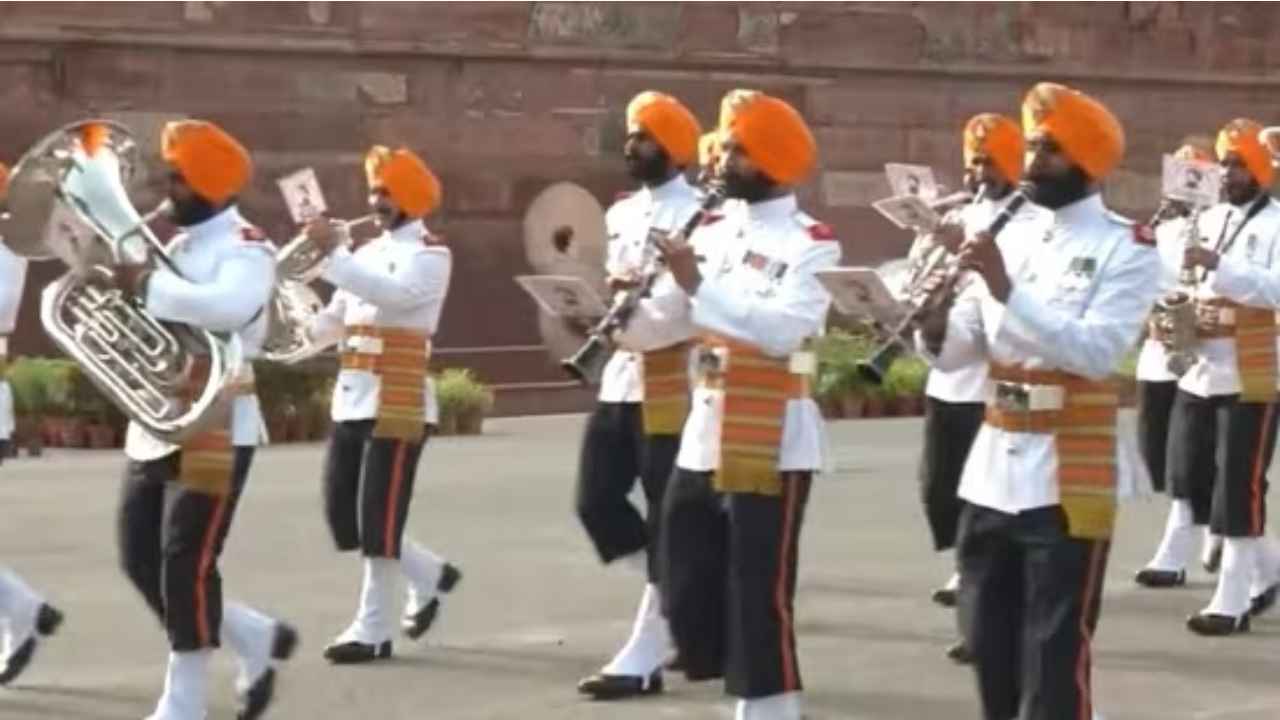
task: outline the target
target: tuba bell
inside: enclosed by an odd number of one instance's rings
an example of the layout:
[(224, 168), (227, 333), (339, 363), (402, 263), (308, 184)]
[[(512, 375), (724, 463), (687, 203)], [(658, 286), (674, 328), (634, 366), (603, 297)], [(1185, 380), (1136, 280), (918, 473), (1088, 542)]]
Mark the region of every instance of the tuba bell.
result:
[[(311, 358), (324, 351), (311, 340), (308, 329), (313, 319), (325, 305), (309, 284), (322, 275), (331, 253), (323, 252), (308, 239), (305, 233), (299, 233), (295, 238), (279, 250), (276, 257), (278, 282), (269, 307), (268, 326), (261, 353), (264, 359), (285, 364), (294, 364)], [(377, 215), (372, 214), (348, 221), (331, 221), (341, 236), (340, 245), (351, 246), (351, 228), (377, 220)]]
[(243, 354), (238, 336), (224, 337), (197, 328), (158, 319), (119, 290), (100, 281), (120, 262), (172, 262), (146, 224), (168, 207), (166, 202), (144, 217), (137, 213), (124, 187), (142, 165), (138, 146), (127, 127), (108, 121), (90, 120), (69, 124), (43, 137), (23, 155), (13, 169), (5, 213), (0, 213), (0, 237), (17, 254), (35, 260), (60, 259), (70, 270), (41, 291), (40, 322), (58, 348), (71, 357), (108, 400), (155, 438), (178, 444), (226, 415), (231, 397), (224, 391), (242, 370)]

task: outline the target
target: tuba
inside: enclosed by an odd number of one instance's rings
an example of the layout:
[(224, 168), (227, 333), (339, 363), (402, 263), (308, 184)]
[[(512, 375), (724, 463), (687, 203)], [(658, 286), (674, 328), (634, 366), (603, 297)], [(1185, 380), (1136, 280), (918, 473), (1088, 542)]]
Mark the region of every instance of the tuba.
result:
[(225, 416), (231, 397), (224, 391), (241, 371), (244, 360), (239, 339), (234, 333), (225, 338), (187, 325), (160, 320), (117, 289), (100, 281), (120, 262), (149, 263), (159, 260), (178, 272), (146, 223), (167, 209), (167, 201), (144, 217), (138, 214), (124, 188), (141, 166), (140, 151), (128, 128), (116, 123), (92, 119), (67, 125), (45, 136), (26, 152), (12, 170), (6, 212), (0, 215), (0, 237), (13, 252), (32, 260), (59, 259), (71, 269), (42, 290), (40, 309), (41, 324), (54, 343), (77, 363), (89, 379), (126, 416), (156, 438), (178, 444)]
[[(329, 253), (323, 252), (307, 239), (305, 233), (299, 233), (295, 238), (279, 250), (276, 255), (278, 283), (270, 303), (267, 334), (262, 345), (262, 355), (266, 360), (287, 364), (298, 363), (316, 356), (323, 350), (311, 340), (308, 329), (313, 319), (324, 307), (323, 301), (309, 285), (322, 274), (328, 262)], [(349, 221), (335, 221), (335, 226), (343, 236), (342, 245), (351, 246), (351, 228), (376, 220), (378, 216), (371, 214)]]

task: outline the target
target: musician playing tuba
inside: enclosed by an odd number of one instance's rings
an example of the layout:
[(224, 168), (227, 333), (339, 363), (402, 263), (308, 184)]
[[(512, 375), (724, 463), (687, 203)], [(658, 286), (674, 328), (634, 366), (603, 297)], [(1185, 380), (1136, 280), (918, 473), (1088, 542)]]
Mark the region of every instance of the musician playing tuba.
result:
[(403, 537), (419, 459), (438, 412), (428, 373), (429, 358), (451, 278), (452, 256), (449, 248), (437, 242), (422, 221), (441, 204), (441, 183), (421, 158), (410, 150), (374, 146), (366, 155), (365, 168), (369, 191), (368, 202), (383, 233), (353, 250), (344, 237), (348, 225), (318, 218), (307, 226), (306, 235), (318, 254), (329, 257), (323, 277), (337, 288), (327, 307), (311, 322), (310, 335), (318, 347), (340, 343), (341, 364), (332, 401), (333, 428), (324, 468), (324, 505), (329, 528), (338, 551), (360, 551), (364, 567), (359, 606), (350, 625), (324, 650), (324, 657), (334, 664), (363, 663), (392, 657), (393, 614), (390, 605), (398, 573), (408, 579), (409, 591), (401, 628), (410, 639), (420, 638), (432, 625), (443, 597), (461, 579), (460, 571), (430, 550)]
[[(273, 660), (287, 659), (296, 643), (296, 632), (288, 625), (238, 603), (224, 603), (218, 561), (258, 445), (265, 440), (261, 415), (251, 373), (244, 373), (228, 391), (236, 395), (226, 414), (176, 447), (148, 435), (136, 422), (130, 424), (124, 449), (128, 457), (119, 514), (119, 550), (124, 571), (165, 627), (171, 648), (164, 691), (150, 720), (195, 720), (206, 716), (208, 671), (212, 652), (225, 640), (238, 655), (240, 718), (258, 718), (271, 702), (274, 688)], [(181, 230), (170, 245), (173, 267), (122, 263), (113, 269), (112, 282), (156, 318), (240, 337), (246, 359), (255, 357), (266, 328), (265, 308), (274, 283), (274, 251), (264, 234), (240, 214), (236, 197), (247, 185), (253, 168), (247, 150), (223, 129), (209, 122), (184, 119), (164, 126), (161, 151), (167, 167), (171, 218)], [(92, 140), (84, 148), (93, 155)]]

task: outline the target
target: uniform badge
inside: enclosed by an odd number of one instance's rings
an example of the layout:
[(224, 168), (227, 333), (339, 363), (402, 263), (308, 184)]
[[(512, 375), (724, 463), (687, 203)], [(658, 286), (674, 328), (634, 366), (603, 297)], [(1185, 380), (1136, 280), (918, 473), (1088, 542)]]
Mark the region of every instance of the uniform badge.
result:
[(1078, 256), (1073, 258), (1068, 265), (1066, 274), (1062, 282), (1063, 287), (1069, 289), (1081, 289), (1086, 288), (1091, 284), (1093, 277), (1096, 272), (1097, 262), (1095, 258)]

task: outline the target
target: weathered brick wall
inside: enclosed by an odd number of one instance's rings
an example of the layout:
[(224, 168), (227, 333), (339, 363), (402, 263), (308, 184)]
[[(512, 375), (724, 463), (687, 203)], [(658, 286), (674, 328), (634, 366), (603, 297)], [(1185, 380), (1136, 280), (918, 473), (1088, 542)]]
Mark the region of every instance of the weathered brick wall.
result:
[[(374, 142), (407, 144), (421, 151), (444, 179), (446, 206), (431, 224), (445, 233), (456, 253), (458, 266), (438, 345), (497, 380), (550, 380), (559, 378), (534, 347), (540, 343), (534, 309), (510, 278), (529, 269), (522, 236), (522, 215), (536, 193), (556, 180), (579, 182), (604, 202), (626, 185), (618, 160), (625, 101), (649, 87), (675, 93), (709, 123), (724, 90), (755, 86), (795, 101), (816, 128), (823, 168), (801, 194), (811, 213), (837, 227), (850, 263), (884, 260), (902, 252), (904, 239), (868, 208), (885, 190), (880, 167), (889, 160), (929, 163), (955, 184), (959, 159), (958, 131), (968, 115), (983, 111), (1015, 112), (1022, 92), (1037, 79), (1059, 79), (1094, 92), (1117, 110), (1129, 133), (1129, 153), (1107, 190), (1115, 207), (1141, 216), (1155, 201), (1159, 155), (1188, 133), (1208, 133), (1234, 115), (1271, 119), (1280, 61), (1276, 5), (1239, 3), (710, 3), (179, 3), (0, 3), (0, 157), (11, 159), (56, 124), (96, 113), (114, 114), (149, 134), (167, 117), (183, 115), (214, 119), (247, 141), (259, 166), (254, 188), (244, 199), (247, 214), (280, 239), (291, 233), (273, 179), (302, 165), (314, 165), (338, 214), (363, 214), (361, 152)], [(32, 302), (25, 304), (19, 346), (43, 350)], [(29, 293), (57, 269), (35, 269)]]

